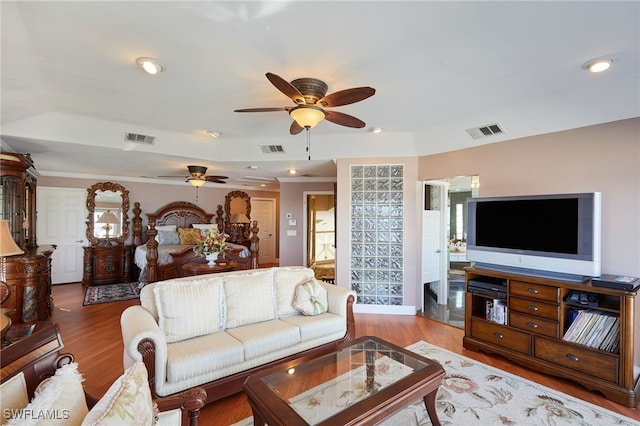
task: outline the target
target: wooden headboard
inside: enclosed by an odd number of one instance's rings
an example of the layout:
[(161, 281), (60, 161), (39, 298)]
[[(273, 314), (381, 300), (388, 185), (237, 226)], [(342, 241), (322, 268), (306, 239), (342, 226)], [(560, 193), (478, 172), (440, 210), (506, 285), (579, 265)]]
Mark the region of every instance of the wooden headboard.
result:
[(196, 205), (188, 202), (178, 201), (166, 205), (156, 212), (148, 214), (149, 224), (154, 226), (175, 225), (179, 228), (188, 228), (195, 223), (210, 223), (214, 215), (206, 212)]

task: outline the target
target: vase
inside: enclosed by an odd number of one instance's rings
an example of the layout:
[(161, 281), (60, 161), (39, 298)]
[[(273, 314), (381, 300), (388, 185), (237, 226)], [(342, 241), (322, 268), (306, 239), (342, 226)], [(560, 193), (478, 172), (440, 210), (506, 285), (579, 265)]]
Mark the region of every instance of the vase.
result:
[(219, 252), (212, 252), (214, 253), (210, 253), (206, 254), (205, 258), (208, 262), (207, 261), (207, 265), (211, 266), (215, 265), (215, 262), (218, 258)]

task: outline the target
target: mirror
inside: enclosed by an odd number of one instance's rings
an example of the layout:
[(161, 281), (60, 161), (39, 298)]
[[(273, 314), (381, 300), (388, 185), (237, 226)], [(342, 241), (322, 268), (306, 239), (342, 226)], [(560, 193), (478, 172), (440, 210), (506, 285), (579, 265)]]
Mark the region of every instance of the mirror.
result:
[(232, 191), (225, 196), (225, 211), (226, 219), (224, 232), (230, 235), (229, 240), (233, 242), (244, 242), (249, 240), (250, 217), (251, 207), (250, 198), (248, 194), (242, 191)]
[(102, 182), (94, 185), (88, 189), (86, 206), (88, 211), (86, 236), (90, 243), (94, 245), (112, 245), (123, 244), (127, 239), (129, 235), (129, 224), (128, 220), (129, 198), (128, 191), (122, 186), (118, 184), (109, 182)]

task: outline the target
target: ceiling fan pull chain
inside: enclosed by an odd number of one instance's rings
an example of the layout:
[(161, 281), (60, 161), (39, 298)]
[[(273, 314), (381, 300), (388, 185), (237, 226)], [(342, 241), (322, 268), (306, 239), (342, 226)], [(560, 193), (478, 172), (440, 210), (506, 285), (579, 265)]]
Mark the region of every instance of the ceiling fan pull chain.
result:
[(307, 147), (306, 149), (308, 154), (308, 158), (309, 162), (311, 160), (310, 145), (310, 135), (309, 128), (306, 128), (307, 134)]

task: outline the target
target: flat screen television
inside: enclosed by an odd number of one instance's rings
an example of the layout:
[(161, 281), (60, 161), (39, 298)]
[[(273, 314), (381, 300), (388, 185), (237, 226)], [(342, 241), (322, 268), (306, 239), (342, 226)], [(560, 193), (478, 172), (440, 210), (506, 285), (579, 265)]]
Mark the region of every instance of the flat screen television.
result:
[(467, 259), (480, 266), (501, 269), (523, 269), (529, 271), (539, 271), (538, 275), (550, 275), (554, 277), (581, 280), (586, 277), (601, 276), (601, 193), (589, 193), (472, 198), (467, 199), (468, 216), (467, 237)]

